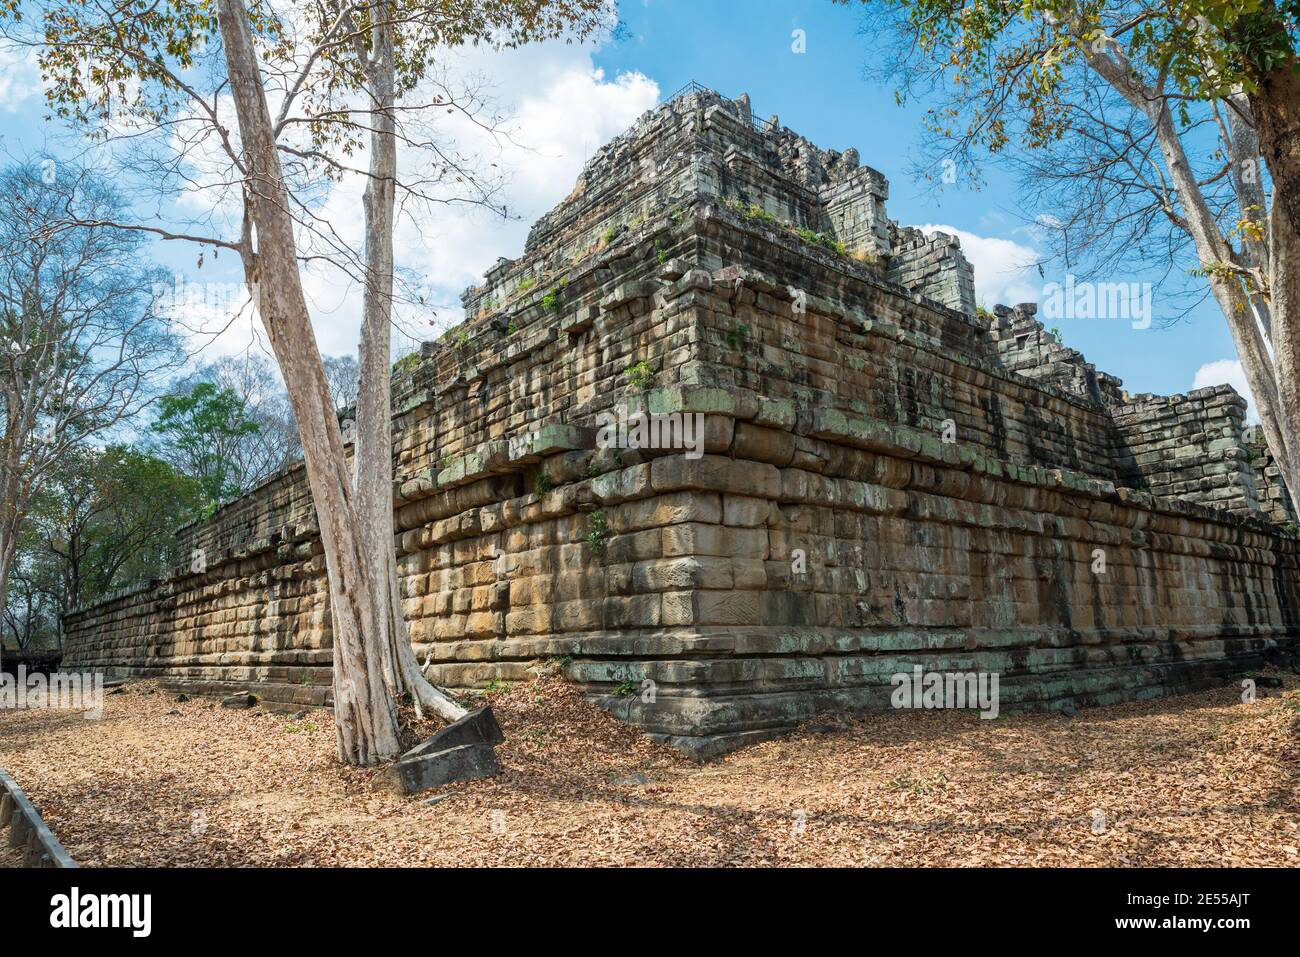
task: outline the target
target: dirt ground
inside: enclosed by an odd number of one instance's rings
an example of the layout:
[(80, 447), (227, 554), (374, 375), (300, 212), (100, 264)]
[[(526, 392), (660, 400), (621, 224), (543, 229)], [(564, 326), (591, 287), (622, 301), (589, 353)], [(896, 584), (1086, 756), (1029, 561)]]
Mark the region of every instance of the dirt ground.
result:
[(0, 712), (0, 764), (13, 774), (80, 865), (438, 865), (866, 865), (891, 866), (1137, 865), (1300, 865), (1300, 694), (1295, 676), (1285, 675), (1286, 691), (1262, 687), (1259, 700), (1245, 705), (1238, 687), (1061, 715), (1023, 715), (984, 721), (972, 713), (911, 711), (823, 721), (704, 766), (650, 741), (587, 703), (556, 677), (521, 685), (489, 698), (509, 740), (497, 749), (504, 773), (494, 779), (457, 785), (429, 794), (404, 799), (371, 787), (376, 772), (341, 768), (334, 761), (334, 733), (327, 711), (301, 717), (222, 709), (209, 699), (178, 701), (146, 681), (108, 696), (102, 720), (51, 712)]

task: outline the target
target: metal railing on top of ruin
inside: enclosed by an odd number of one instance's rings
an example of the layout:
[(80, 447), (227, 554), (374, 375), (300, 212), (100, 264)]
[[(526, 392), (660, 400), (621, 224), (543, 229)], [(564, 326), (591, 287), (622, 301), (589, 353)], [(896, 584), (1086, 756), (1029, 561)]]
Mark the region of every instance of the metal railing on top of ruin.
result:
[[(691, 79), (684, 85), (663, 101), (665, 105), (687, 96), (702, 93), (712, 93), (721, 97), (720, 93)], [(750, 104), (750, 114), (751, 124), (760, 131), (765, 132), (769, 129), (769, 120), (762, 120)]]

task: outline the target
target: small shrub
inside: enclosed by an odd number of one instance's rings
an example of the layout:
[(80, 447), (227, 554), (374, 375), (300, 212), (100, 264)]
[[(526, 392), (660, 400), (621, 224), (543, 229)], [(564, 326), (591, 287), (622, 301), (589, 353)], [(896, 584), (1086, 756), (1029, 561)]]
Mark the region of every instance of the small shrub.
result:
[(625, 373), (629, 386), (637, 391), (645, 391), (653, 380), (654, 375), (653, 371), (644, 359), (626, 368)]
[(749, 220), (769, 225), (781, 225), (781, 221), (763, 207), (753, 203), (745, 204), (737, 202), (733, 206)]
[(605, 552), (606, 540), (608, 533), (608, 526), (606, 517), (602, 508), (589, 513), (588, 522), (588, 531), (586, 537), (587, 543), (599, 557), (603, 558)]
[(806, 242), (824, 248), (841, 256), (848, 256), (847, 249), (843, 243), (826, 234), (801, 226), (793, 230), (797, 236)]

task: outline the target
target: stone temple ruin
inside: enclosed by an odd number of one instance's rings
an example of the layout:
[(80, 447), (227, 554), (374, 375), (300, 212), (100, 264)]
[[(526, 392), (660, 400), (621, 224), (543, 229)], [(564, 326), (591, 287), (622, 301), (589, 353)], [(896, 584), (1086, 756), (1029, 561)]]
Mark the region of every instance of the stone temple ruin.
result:
[[(1300, 552), (1291, 505), (1262, 441), (1244, 425), (1245, 402), (1226, 385), (1175, 396), (1132, 396), (1041, 327), (1032, 306), (976, 310), (972, 270), (955, 239), (900, 226), (886, 217), (887, 182), (853, 152), (823, 151), (776, 121), (755, 121), (748, 103), (693, 86), (645, 116), (591, 160), (570, 196), (534, 225), (521, 259), (500, 261), (464, 299), (467, 318), (400, 374), (395, 389), (395, 524), (405, 605), (418, 653), (435, 683), (455, 689), (521, 680), (548, 659), (618, 716), (701, 756), (776, 734), (822, 711), (889, 708), (892, 675), (914, 669), (999, 673), (1003, 708), (1067, 708), (1205, 687), (1295, 648), (1300, 629)], [(162, 679), (167, 686), (202, 692), (250, 690), (267, 704), (329, 704), (331, 640), (323, 562), (302, 470), (287, 471), (179, 536), (204, 562), (67, 616), (67, 665)], [(636, 416), (703, 415), (700, 452), (611, 446), (602, 425)], [(676, 418), (665, 434), (685, 441), (692, 418)]]

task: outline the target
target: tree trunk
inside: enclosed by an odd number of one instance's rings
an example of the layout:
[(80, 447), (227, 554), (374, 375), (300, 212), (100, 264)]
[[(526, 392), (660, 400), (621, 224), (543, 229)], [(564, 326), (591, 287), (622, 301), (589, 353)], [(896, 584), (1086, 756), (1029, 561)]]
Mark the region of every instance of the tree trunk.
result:
[(410, 642), (402, 606), (394, 540), (392, 490), (393, 480), (391, 384), (391, 336), (394, 262), (395, 188), (397, 169), (397, 145), (394, 114), (396, 80), (390, 5), (382, 2), (372, 7), (372, 51), (368, 61), (367, 82), (372, 108), (369, 177), (364, 197), (367, 272), (361, 340), (354, 469), (357, 509), (366, 546), (369, 575), (378, 592), (386, 592), (388, 614), (384, 616), (385, 680), (394, 699), (408, 690), (421, 714), (426, 707), (447, 720), (455, 720), (467, 713), (428, 682), (422, 675)]
[(400, 751), (395, 706), (383, 679), (383, 644), (373, 640), (387, 611), (387, 599), (372, 587), (357, 509), (353, 498), (341, 436), (302, 289), (290, 205), (279, 162), (244, 0), (218, 0), (218, 19), (243, 149), (246, 224), (255, 234), (255, 249), (250, 235), (243, 252), (245, 272), (286, 384), (300, 433), (307, 475), (318, 522), (328, 575), (332, 626), (335, 712), (339, 760), (364, 766), (396, 757)]
[[(1282, 406), (1291, 413), (1291, 426), (1300, 423), (1300, 263), (1296, 262), (1300, 249), (1295, 232), (1300, 223), (1300, 62), (1290, 55), (1272, 69), (1255, 75), (1256, 87), (1248, 96), (1262, 154), (1272, 180), (1271, 255), (1269, 272), (1271, 317), (1270, 340)], [(1279, 32), (1278, 40), (1289, 49), (1291, 44), (1276, 8), (1270, 2), (1267, 11), (1249, 19), (1257, 22), (1268, 16), (1269, 29)], [(1284, 475), (1293, 501), (1300, 504), (1300, 490), (1294, 464)]]
[(0, 609), (7, 608), (7, 595), (8, 581), (16, 548), (17, 539), (16, 535), (17, 529), (8, 522), (4, 522), (0, 530)]
[[(1103, 51), (1087, 45), (1085, 55), (1088, 65), (1151, 122), (1159, 149), (1202, 265), (1209, 269), (1208, 281), (1217, 304), (1227, 320), (1266, 438), (1293, 501), (1300, 501), (1299, 448), (1291, 425), (1300, 421), (1300, 381), (1282, 382), (1291, 371), (1276, 361), (1277, 330), (1296, 320), (1289, 313), (1286, 291), (1271, 290), (1269, 315), (1274, 334), (1274, 356), (1270, 352), (1240, 279), (1217, 268), (1233, 263), (1233, 255), (1193, 173), (1164, 94), (1147, 87), (1131, 67), (1120, 45), (1112, 39)], [(1271, 272), (1294, 271), (1284, 242), (1281, 248), (1274, 244), (1270, 256)], [(1274, 227), (1279, 207), (1274, 203)]]

